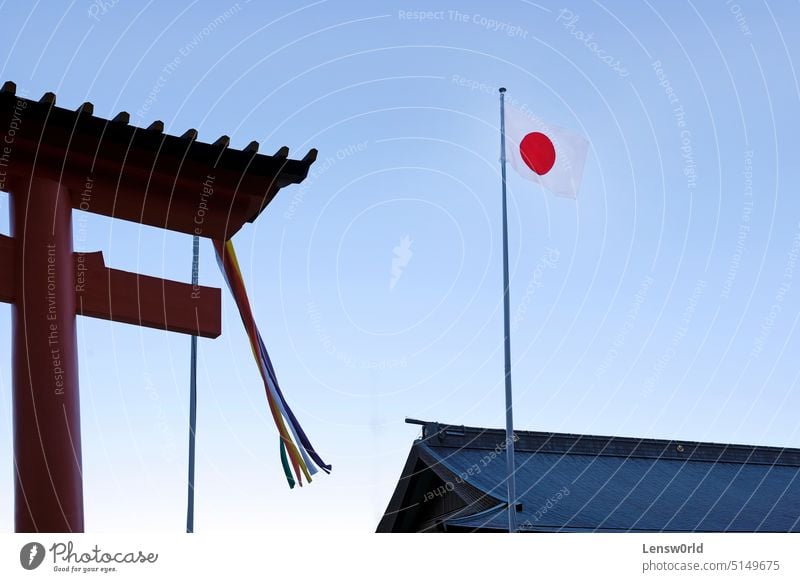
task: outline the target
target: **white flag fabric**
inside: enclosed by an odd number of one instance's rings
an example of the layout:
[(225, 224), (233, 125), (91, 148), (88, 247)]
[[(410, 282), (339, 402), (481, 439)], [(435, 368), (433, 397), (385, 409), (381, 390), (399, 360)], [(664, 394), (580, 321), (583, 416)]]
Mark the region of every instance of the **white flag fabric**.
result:
[(582, 177), (589, 143), (582, 135), (545, 122), (531, 113), (506, 105), (505, 110), (506, 155), (509, 163), (524, 178), (540, 183), (544, 187), (560, 196), (576, 198)]

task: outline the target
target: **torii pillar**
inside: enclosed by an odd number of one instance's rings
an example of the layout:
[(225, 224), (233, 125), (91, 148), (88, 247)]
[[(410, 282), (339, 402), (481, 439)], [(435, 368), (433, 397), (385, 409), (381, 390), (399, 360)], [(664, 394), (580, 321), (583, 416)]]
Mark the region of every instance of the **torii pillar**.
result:
[(76, 315), (80, 315), (212, 338), (221, 334), (221, 290), (147, 276), (106, 267), (101, 252), (74, 253), (72, 246), (72, 209), (81, 210), (217, 240), (227, 240), (247, 222), (253, 222), (282, 187), (304, 180), (317, 154), (313, 149), (301, 160), (288, 160), (285, 146), (272, 156), (259, 155), (256, 141), (243, 150), (229, 149), (225, 135), (212, 144), (197, 142), (197, 131), (189, 130), (181, 137), (165, 135), (160, 120), (145, 129), (129, 126), (126, 112), (110, 120), (94, 117), (92, 104), (84, 103), (76, 112), (55, 107), (55, 95), (47, 93), (37, 102), (16, 96), (16, 85), (7, 81), (0, 91), (0, 189), (11, 193), (11, 237), (0, 235), (0, 301), (13, 303), (13, 389), (15, 525), (16, 532), (84, 532)]
[(84, 531), (76, 321), (76, 302), (71, 220), (72, 208), (68, 191), (57, 182), (33, 176), (29, 181), (11, 182), (11, 218), (12, 236), (17, 241), (14, 252), (15, 296), (13, 311), (13, 410), (15, 459), (15, 530), (27, 532), (45, 531), (78, 532)]

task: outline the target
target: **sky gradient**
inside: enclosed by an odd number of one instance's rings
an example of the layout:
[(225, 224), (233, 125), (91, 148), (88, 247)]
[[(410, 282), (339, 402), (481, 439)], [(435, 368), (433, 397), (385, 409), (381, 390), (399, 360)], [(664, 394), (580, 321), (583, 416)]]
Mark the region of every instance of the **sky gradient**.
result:
[[(800, 301), (799, 88), (795, 65), (800, 49), (793, 27), (800, 17), (797, 3), (663, 2), (390, 2), (372, 5), (332, 0), (267, 7), (254, 3), (119, 3), (3, 4), (2, 79), (16, 81), (19, 94), (37, 99), (48, 90), (68, 109), (92, 100), (98, 117), (128, 111), (135, 126), (161, 119), (170, 134), (196, 127), (203, 142), (228, 134), (233, 148), (257, 139), (268, 154), (287, 144), (295, 158), (315, 146), (320, 155), (305, 183), (284, 189), (259, 219), (234, 238), (257, 320), (287, 399), (333, 472), (301, 490), (288, 491), (280, 466), (277, 437), (244, 332), (227, 289), (223, 293), (223, 336), (199, 342), (196, 531), (323, 528), (374, 531), (419, 428), (404, 424), (405, 417), (490, 427), (504, 426), (498, 86), (506, 86), (509, 101), (588, 138), (590, 149), (578, 201), (556, 197), (509, 171), (512, 344), (516, 428), (523, 429), (800, 447), (798, 369)], [(81, 318), (78, 323), (86, 531), (182, 531), (185, 521), (189, 340), (186, 336)], [(191, 276), (191, 237), (74, 211), (75, 250), (102, 250), (111, 267), (185, 281)], [(10, 348), (0, 356), (0, 529), (13, 530)], [(200, 283), (223, 287), (209, 241), (201, 241)], [(2, 344), (11, 345), (10, 305), (1, 305)], [(0, 228), (8, 234), (8, 196), (0, 194)]]

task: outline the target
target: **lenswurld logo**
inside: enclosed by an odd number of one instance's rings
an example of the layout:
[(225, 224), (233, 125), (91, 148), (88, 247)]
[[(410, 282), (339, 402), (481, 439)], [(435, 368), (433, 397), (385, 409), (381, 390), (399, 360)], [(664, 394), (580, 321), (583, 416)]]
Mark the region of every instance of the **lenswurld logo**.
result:
[(40, 566), (44, 559), (46, 554), (44, 546), (37, 542), (29, 542), (23, 546), (20, 552), (20, 563), (23, 568), (27, 570), (33, 570)]

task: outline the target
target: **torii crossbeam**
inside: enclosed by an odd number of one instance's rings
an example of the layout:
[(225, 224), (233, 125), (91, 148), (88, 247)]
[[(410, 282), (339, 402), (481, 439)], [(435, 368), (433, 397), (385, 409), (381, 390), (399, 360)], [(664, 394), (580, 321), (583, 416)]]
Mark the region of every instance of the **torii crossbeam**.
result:
[(160, 120), (145, 129), (130, 126), (127, 112), (110, 120), (94, 117), (92, 103), (85, 103), (75, 111), (55, 107), (55, 95), (47, 92), (38, 102), (17, 96), (15, 84), (6, 81), (0, 94), (0, 189), (11, 193), (11, 237), (0, 235), (0, 301), (13, 303), (13, 402), (16, 532), (80, 532), (84, 531), (76, 319), (80, 315), (212, 338), (221, 334), (220, 290), (131, 273), (106, 267), (101, 253), (74, 253), (72, 242), (72, 208), (217, 240), (228, 240), (247, 222), (252, 222), (283, 187), (304, 180), (317, 154), (313, 149), (301, 160), (290, 160), (285, 146), (272, 156), (259, 155), (256, 141), (243, 150), (229, 149), (226, 135), (211, 144), (196, 141), (197, 131), (189, 130), (181, 137), (164, 134)]

